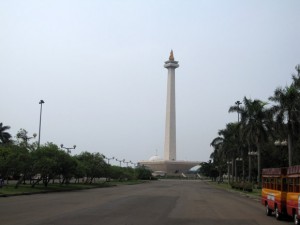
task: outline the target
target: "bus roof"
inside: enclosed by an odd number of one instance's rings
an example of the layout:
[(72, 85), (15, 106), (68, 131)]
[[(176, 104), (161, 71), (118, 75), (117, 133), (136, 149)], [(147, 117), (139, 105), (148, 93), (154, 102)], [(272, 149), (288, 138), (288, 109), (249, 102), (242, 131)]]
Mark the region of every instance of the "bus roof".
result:
[(292, 175), (299, 174), (300, 176), (300, 165), (295, 165), (297, 166), (292, 166), (288, 167), (287, 175), (288, 173), (288, 175)]
[(272, 175), (273, 176), (277, 176), (286, 175), (287, 173), (287, 168), (266, 168), (262, 170), (262, 175), (264, 176), (268, 176)]

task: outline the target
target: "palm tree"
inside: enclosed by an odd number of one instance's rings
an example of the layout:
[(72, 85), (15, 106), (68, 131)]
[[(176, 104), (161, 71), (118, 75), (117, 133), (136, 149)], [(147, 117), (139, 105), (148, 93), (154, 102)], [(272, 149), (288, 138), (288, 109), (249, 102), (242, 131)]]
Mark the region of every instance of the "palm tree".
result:
[(297, 64), (295, 68), (298, 73), (297, 75), (293, 74), (292, 77), (294, 86), (295, 85), (298, 89), (300, 86), (300, 64)]
[(300, 112), (300, 106), (299, 102), (300, 98), (299, 88), (297, 88), (297, 84), (293, 84), (284, 88), (278, 88), (274, 91), (274, 95), (268, 98), (272, 101), (276, 103), (271, 109), (276, 120), (277, 124), (282, 124), (287, 123), (288, 152), (288, 156), (289, 166), (293, 165), (292, 164), (292, 155), (293, 151), (294, 143), (296, 136), (299, 132), (300, 122), (299, 124)]
[(232, 106), (229, 108), (229, 112), (237, 112), (238, 114), (238, 129), (237, 133), (238, 137), (237, 142), (237, 151), (239, 156), (240, 154), (240, 158), (242, 161), (242, 172), (243, 176), (242, 177), (244, 181), (245, 168), (244, 170), (244, 157), (242, 145), (241, 127), (240, 120), (240, 114), (241, 110), (240, 109), (240, 105), (242, 104), (239, 100), (237, 101), (236, 101), (234, 106)]
[(213, 161), (214, 165), (215, 163), (218, 169), (220, 179), (221, 178), (222, 172), (222, 167), (224, 163), (224, 152), (222, 146), (223, 142), (223, 138), (221, 137), (216, 137), (211, 143), (210, 145), (214, 148), (214, 150), (211, 154), (210, 157)]
[(3, 123), (0, 123), (0, 138), (1, 144), (5, 144), (10, 142), (11, 135), (9, 135), (11, 134), (6, 131), (11, 128), (9, 127), (11, 126), (3, 126)]
[[(257, 152), (258, 168), (258, 172), (257, 181), (260, 186), (261, 162), (261, 144), (268, 139), (268, 135), (267, 131), (270, 131), (270, 114), (265, 107), (268, 104), (257, 99), (253, 100), (244, 97), (243, 101), (244, 105), (239, 107), (239, 109), (232, 107), (229, 110), (229, 112), (236, 112), (238, 109), (241, 116), (241, 123), (242, 135), (247, 141), (248, 147), (248, 151), (251, 152), (251, 147), (253, 143), (256, 147)], [(250, 178), (250, 169), (249, 171), (249, 180)], [(250, 155), (249, 160), (250, 162)]]
[[(211, 146), (215, 147), (214, 148), (214, 152), (212, 153), (211, 158), (216, 159), (222, 162), (222, 165), (226, 164), (229, 161), (231, 161), (232, 167), (232, 175), (233, 177), (235, 159), (237, 154), (237, 150), (236, 146), (237, 142), (237, 137), (238, 125), (235, 123), (228, 123), (225, 129), (219, 130), (218, 134), (219, 136), (214, 139), (211, 143)], [(228, 171), (229, 181), (230, 183), (229, 167), (229, 163), (228, 165)]]

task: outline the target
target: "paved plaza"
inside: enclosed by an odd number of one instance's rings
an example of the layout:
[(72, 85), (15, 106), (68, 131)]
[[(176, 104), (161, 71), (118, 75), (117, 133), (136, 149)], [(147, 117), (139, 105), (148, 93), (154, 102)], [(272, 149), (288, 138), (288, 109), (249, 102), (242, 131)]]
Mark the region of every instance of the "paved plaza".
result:
[(226, 224), (246, 225), (285, 224), (289, 223), (285, 221), (276, 221), (274, 217), (267, 217), (264, 213), (264, 208), (259, 202), (241, 195), (217, 188), (208, 184), (204, 181), (196, 180), (160, 180), (136, 185), (127, 185), (110, 188), (106, 188), (60, 193), (40, 194), (34, 195), (0, 198), (0, 216), (2, 225), (94, 225), (98, 224), (113, 225), (190, 225), (199, 224), (203, 225)]

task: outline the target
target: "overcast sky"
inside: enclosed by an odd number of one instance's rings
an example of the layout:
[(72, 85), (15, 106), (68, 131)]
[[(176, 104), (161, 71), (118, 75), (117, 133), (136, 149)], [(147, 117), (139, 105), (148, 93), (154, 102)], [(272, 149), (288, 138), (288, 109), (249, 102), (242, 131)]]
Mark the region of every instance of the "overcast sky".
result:
[(78, 154), (83, 151), (99, 152), (109, 157), (135, 161), (146, 160), (157, 152), (159, 156), (163, 157), (167, 83), (167, 71), (163, 66), (169, 55), (171, 48), (180, 66), (176, 71), (177, 160), (191, 160), (208, 161), (212, 150), (210, 143), (217, 135), (218, 130), (225, 128), (226, 123), (237, 121), (237, 113), (228, 114), (229, 107), (245, 96), (267, 101), (277, 87), (291, 84), (291, 74), (296, 72), (294, 68), (300, 61), (300, 1), (296, 0), (207, 1), (193, 0), (136, 1), (124, 0), (99, 1), (93, 0), (48, 0), (42, 1), (16, 0), (0, 0), (0, 65), (1, 99), (0, 122), (11, 127), (10, 132), (14, 137), (20, 128), (24, 128), (31, 134), (38, 133), (40, 108), (39, 100), (44, 99), (42, 118), (41, 143), (51, 142), (68, 146), (78, 145), (72, 154)]

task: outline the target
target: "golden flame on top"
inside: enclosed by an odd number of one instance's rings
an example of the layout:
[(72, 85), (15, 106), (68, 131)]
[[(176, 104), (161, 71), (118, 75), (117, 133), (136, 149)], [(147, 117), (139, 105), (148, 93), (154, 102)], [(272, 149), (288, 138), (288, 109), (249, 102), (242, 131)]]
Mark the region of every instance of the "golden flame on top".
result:
[(174, 61), (174, 59), (173, 50), (171, 50), (169, 58), (170, 61)]

